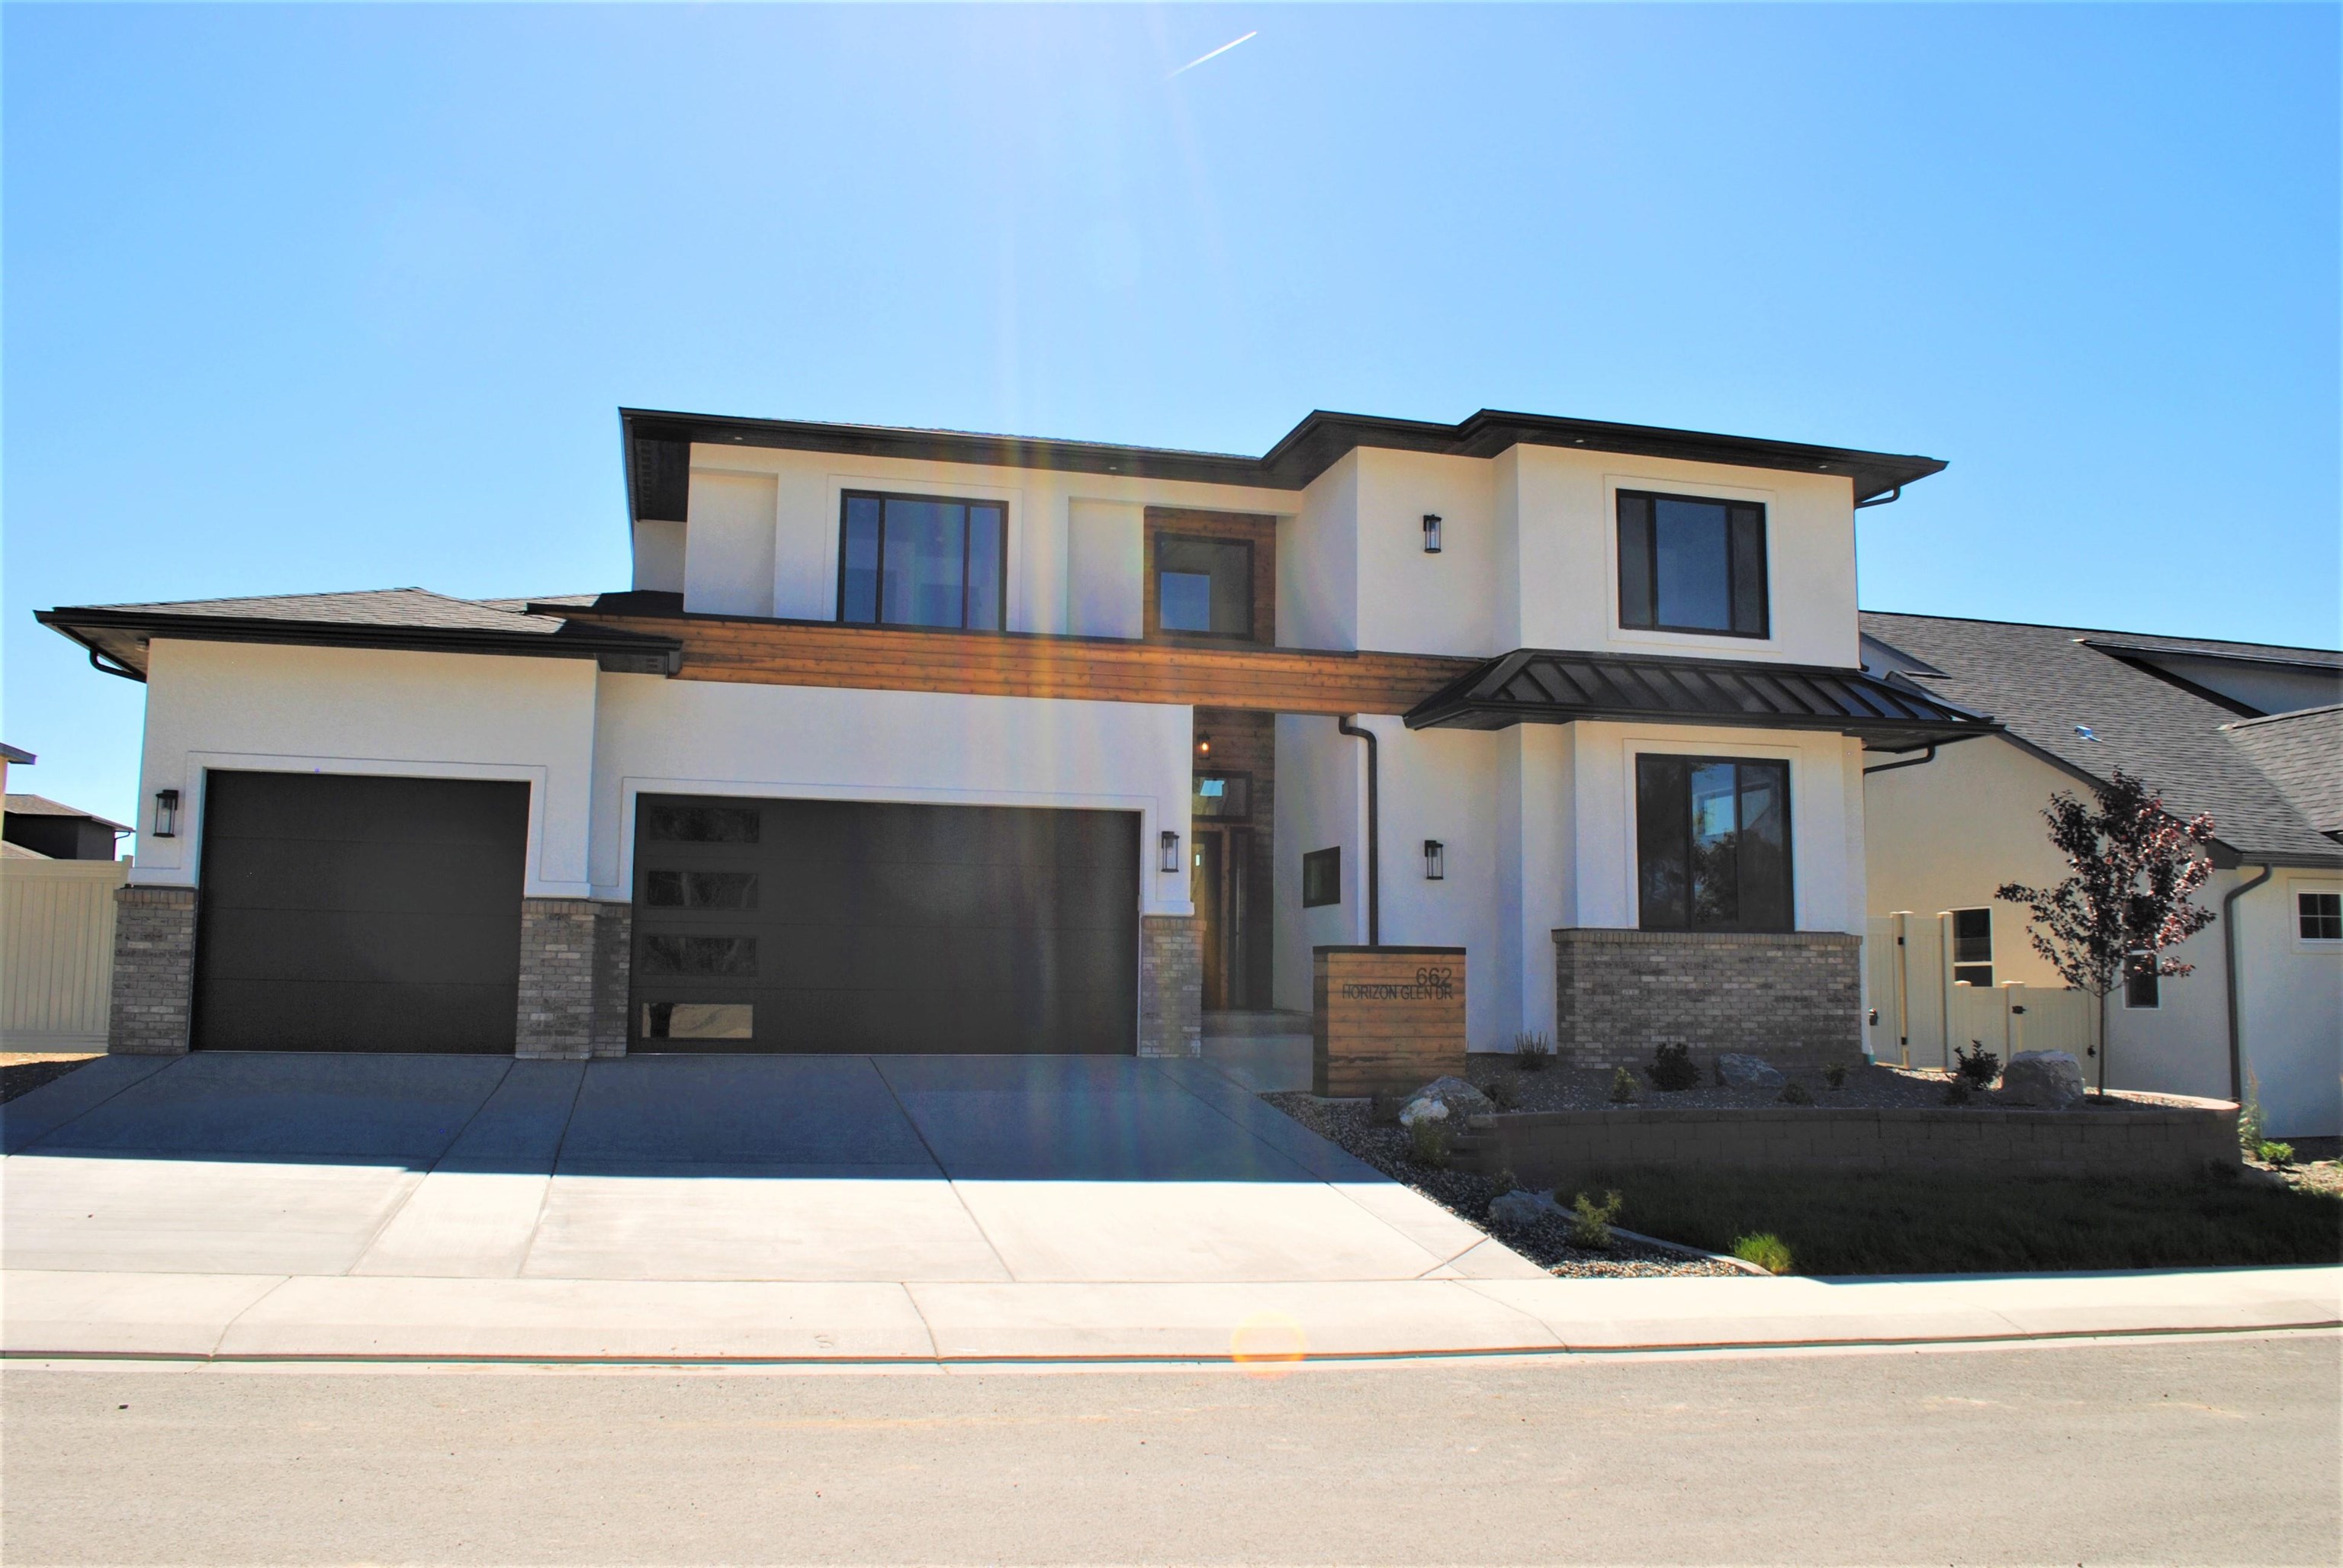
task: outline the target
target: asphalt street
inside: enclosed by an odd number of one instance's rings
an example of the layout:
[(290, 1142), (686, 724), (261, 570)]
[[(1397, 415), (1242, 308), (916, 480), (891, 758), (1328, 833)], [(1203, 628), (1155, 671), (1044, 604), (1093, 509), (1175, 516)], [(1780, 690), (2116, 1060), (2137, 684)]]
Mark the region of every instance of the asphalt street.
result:
[(0, 1556), (10, 1564), (379, 1562), (428, 1563), (2334, 1563), (2342, 1553), (2343, 1339), (2326, 1332), (1960, 1350), (1439, 1362), (1300, 1370), (1279, 1376), (1187, 1370), (858, 1373), (407, 1370), (12, 1365), (0, 1373), (5, 1506)]

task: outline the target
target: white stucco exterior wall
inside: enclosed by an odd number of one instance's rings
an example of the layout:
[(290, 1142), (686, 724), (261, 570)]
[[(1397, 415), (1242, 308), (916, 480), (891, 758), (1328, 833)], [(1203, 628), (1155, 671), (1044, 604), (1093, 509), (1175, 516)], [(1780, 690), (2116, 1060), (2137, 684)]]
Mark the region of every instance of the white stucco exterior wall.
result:
[(1144, 634), (1144, 508), (1137, 504), (1076, 499), (1069, 502), (1066, 630), (1075, 636), (1139, 638)]
[(2278, 870), (2268, 884), (2242, 896), (2233, 907), (2239, 923), (2241, 994), (2241, 1056), (2262, 1107), (2266, 1134), (2275, 1138), (2343, 1135), (2343, 942), (2302, 939), (2296, 899), (2304, 891), (2343, 892), (2343, 877), (2332, 872)]
[[(1366, 942), (1364, 895), (1364, 744), (1338, 731), (1335, 718), (1281, 714), (1275, 723), (1277, 780), (1273, 837), (1275, 859), (1272, 977), (1275, 1006), (1306, 1012), (1312, 1007), (1312, 950), (1318, 945), (1355, 945)], [(1305, 853), (1331, 847), (1342, 848), (1342, 900), (1339, 904), (1303, 908), (1301, 865)]]
[(592, 877), (596, 897), (630, 898), (635, 801), (644, 792), (1109, 809), (1140, 814), (1144, 914), (1190, 915), (1188, 875), (1157, 869), (1157, 835), (1167, 828), (1189, 840), (1192, 710), (1185, 706), (1032, 699), (917, 692), (784, 687), (608, 674), (600, 678), (599, 743), (595, 765)]
[[(1492, 492), (1494, 464), (1484, 459), (1363, 448), (1356, 453), (1355, 535), (1357, 646), (1367, 648), (1483, 658), (1515, 647), (1498, 644), (1495, 588), (1500, 557)], [(1424, 552), (1422, 518), (1427, 513), (1443, 518), (1443, 549), (1435, 555)]]
[(684, 592), (687, 609), (703, 613), (767, 617), (774, 614), (777, 489), (771, 476), (694, 471), (689, 477), (690, 518), (684, 547)]
[(139, 884), (193, 885), (200, 868), (204, 774), (214, 769), (518, 780), (531, 785), (525, 893), (539, 897), (586, 896), (589, 795), (594, 757), (596, 668), (592, 661), (159, 639), (151, 645), (141, 790), (142, 829), (151, 828), (154, 792), (170, 787), (182, 792), (182, 831), (167, 840), (142, 830), (131, 878)]

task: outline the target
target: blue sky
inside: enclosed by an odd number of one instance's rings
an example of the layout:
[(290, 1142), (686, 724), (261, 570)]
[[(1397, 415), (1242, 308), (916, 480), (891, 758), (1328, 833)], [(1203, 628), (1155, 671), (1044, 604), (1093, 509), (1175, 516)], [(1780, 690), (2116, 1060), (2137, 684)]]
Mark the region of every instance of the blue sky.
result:
[[(2338, 638), (2338, 10), (2331, 6), (705, 8), (5, 7), (3, 339), (5, 735), (45, 759), (11, 783), (129, 818), (142, 698), (30, 618), (45, 606), (417, 584), (462, 595), (582, 591), (627, 581), (616, 406), (984, 429), (1259, 453), (1312, 407), (1450, 421), (1483, 406), (1926, 453), (1953, 465), (1861, 526), (1866, 606), (2333, 646)], [(1184, 75), (1176, 66), (1250, 30), (1254, 38)]]

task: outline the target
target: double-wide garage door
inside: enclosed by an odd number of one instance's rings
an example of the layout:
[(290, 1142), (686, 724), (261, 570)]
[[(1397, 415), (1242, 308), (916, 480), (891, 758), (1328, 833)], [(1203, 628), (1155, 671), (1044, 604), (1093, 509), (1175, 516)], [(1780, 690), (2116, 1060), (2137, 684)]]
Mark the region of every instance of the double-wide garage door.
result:
[(512, 1052), (514, 1049), (528, 786), (508, 782), (211, 771), (205, 789), (192, 1043), (208, 1049)]
[(638, 1050), (779, 1050), (882, 1052), (1130, 1053), (1135, 1041), (1140, 859), (1137, 817), (1124, 812), (644, 795), (638, 802), (630, 1049)]

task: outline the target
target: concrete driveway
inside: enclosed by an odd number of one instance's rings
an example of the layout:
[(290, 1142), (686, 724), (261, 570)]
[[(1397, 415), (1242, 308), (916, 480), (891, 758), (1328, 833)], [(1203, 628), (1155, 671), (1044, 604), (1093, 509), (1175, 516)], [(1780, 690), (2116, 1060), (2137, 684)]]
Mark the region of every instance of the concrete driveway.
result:
[(106, 1058), (6, 1107), (4, 1263), (12, 1271), (623, 1281), (1216, 1282), (1536, 1278), (1536, 1267), (1282, 1116), (1204, 1063), (1089, 1058), (663, 1056), (566, 1064), (468, 1057), (236, 1053), (167, 1059)]

